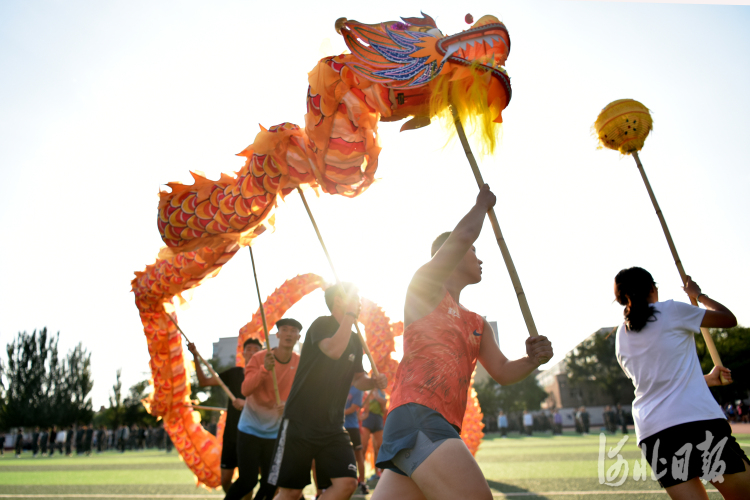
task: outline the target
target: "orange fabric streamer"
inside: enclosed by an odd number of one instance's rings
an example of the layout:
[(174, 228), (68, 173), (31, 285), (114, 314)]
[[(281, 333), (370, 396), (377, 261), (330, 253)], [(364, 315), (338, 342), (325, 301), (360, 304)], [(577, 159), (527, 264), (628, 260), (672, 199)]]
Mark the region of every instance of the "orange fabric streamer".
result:
[(483, 430), (484, 426), (483, 421), (483, 416), (474, 387), (474, 379), (475, 371), (472, 375), (469, 391), (466, 409), (462, 423), (461, 438), (474, 456), (478, 450), (484, 435)]

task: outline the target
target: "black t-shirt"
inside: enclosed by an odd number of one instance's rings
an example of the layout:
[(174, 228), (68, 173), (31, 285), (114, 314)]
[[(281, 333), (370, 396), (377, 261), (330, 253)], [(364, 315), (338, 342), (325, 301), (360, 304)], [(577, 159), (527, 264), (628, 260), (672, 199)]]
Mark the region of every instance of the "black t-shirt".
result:
[(362, 361), (363, 351), (357, 334), (352, 331), (349, 343), (341, 357), (337, 360), (331, 359), (320, 350), (319, 342), (334, 335), (340, 326), (337, 320), (331, 316), (324, 316), (316, 319), (308, 329), (301, 353), (296, 375), (285, 406), (284, 417), (299, 423), (306, 429), (314, 430), (332, 430), (344, 427), (344, 410), (349, 391), (354, 375), (363, 371)]
[[(244, 399), (241, 390), (242, 383), (244, 380), (244, 369), (241, 367), (232, 367), (218, 375), (235, 397)], [(236, 442), (236, 437), (237, 427), (241, 413), (241, 411), (235, 409), (231, 401), (232, 400), (228, 400), (227, 411), (227, 415), (223, 439), (225, 440), (229, 439)]]

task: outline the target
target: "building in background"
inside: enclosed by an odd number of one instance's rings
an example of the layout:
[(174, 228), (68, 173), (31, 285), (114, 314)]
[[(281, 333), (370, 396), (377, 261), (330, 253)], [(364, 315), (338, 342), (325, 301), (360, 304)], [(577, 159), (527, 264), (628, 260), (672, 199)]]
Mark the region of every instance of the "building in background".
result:
[[(237, 344), (238, 338), (236, 337), (226, 337), (220, 338), (218, 342), (213, 342), (213, 358), (217, 358), (219, 361), (219, 366), (224, 367), (234, 366), (236, 362), (237, 348)], [(278, 340), (275, 335), (269, 335), (271, 348), (275, 348), (278, 344)], [(263, 341), (262, 344), (266, 344)]]
[[(632, 386), (624, 388), (620, 394), (613, 395), (608, 393), (599, 386), (589, 381), (575, 383), (571, 382), (566, 371), (567, 353), (565, 358), (549, 368), (537, 374), (536, 378), (539, 384), (549, 395), (548, 399), (542, 403), (542, 409), (549, 410), (557, 408), (563, 416), (563, 426), (570, 426), (574, 425), (573, 415), (578, 407), (585, 406), (590, 416), (591, 425), (603, 425), (604, 421), (603, 414), (605, 406), (612, 405), (614, 401), (619, 402), (628, 413), (632, 413), (631, 404), (634, 398), (634, 392)], [(599, 329), (584, 340), (582, 343), (596, 335), (607, 335), (614, 329), (611, 327)]]
[[(234, 366), (236, 361), (237, 349), (237, 336), (233, 337), (226, 337), (220, 338), (218, 342), (213, 342), (213, 358), (219, 359), (219, 366), (224, 367)], [(272, 349), (278, 347), (278, 340), (274, 332), (269, 335), (270, 345)], [(299, 355), (301, 343), (299, 341), (294, 348), (294, 351)], [(261, 342), (265, 346), (265, 342)]]

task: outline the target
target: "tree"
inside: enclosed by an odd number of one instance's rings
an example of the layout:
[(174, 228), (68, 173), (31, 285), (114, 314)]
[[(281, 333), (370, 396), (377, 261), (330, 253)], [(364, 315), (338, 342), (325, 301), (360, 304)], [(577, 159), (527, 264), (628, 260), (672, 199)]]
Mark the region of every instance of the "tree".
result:
[(126, 425), (130, 425), (137, 424), (141, 426), (152, 425), (156, 425), (156, 418), (149, 414), (141, 401), (148, 395), (148, 389), (151, 385), (150, 380), (143, 380), (130, 387), (128, 396), (124, 399), (124, 418)]
[(93, 387), (93, 381), (91, 377), (91, 356), (80, 342), (73, 350), (68, 353), (63, 369), (64, 379), (64, 391), (58, 391), (65, 399), (60, 403), (64, 409), (64, 417), (59, 423), (63, 425), (71, 425), (76, 422), (84, 424), (91, 423), (93, 416), (92, 402), (88, 395)]
[[(50, 410), (46, 400), (56, 379), (49, 376), (48, 369), (50, 355), (57, 356), (57, 337), (48, 337), (46, 326), (37, 333), (36, 329), (30, 336), (27, 332), (20, 333), (6, 349), (8, 357), (8, 368), (6, 373), (7, 383), (7, 401), (2, 410), (2, 426), (6, 427), (27, 426), (49, 426)], [(56, 358), (53, 365), (57, 366)]]
[(109, 397), (109, 407), (97, 413), (94, 419), (96, 426), (103, 425), (112, 428), (116, 428), (123, 424), (129, 426), (136, 424), (143, 426), (150, 425), (154, 426), (157, 422), (155, 418), (148, 413), (143, 405), (142, 401), (147, 395), (147, 390), (151, 385), (150, 380), (143, 380), (133, 385), (125, 397), (122, 394), (121, 369), (118, 369), (116, 376), (116, 381), (112, 388), (112, 392)]
[(539, 409), (541, 404), (549, 395), (539, 385), (534, 374), (515, 384), (502, 386), (491, 378), (481, 383), (475, 385), (478, 400), (483, 413), (487, 415), (497, 415), (500, 409), (509, 414), (526, 410), (532, 411)]
[(122, 391), (122, 385), (121, 378), (122, 370), (120, 367), (116, 373), (116, 380), (112, 388), (112, 391), (109, 396), (109, 407), (96, 414), (94, 418), (95, 425), (99, 426), (104, 425), (110, 428), (117, 428), (124, 423), (124, 417), (125, 409), (123, 404)]
[(91, 421), (91, 401), (87, 397), (93, 385), (90, 370), (90, 356), (80, 343), (68, 354), (63, 362), (59, 362), (58, 349), (59, 334), (49, 337), (46, 327), (39, 331), (35, 331), (30, 335), (26, 332), (19, 333), (12, 343), (7, 345), (8, 367), (3, 373), (7, 388), (5, 399), (5, 404), (0, 407), (0, 426), (10, 427), (19, 426), (35, 426), (48, 427), (54, 425), (66, 426), (76, 422), (87, 423)]
[[(738, 399), (746, 398), (750, 389), (750, 328), (739, 326), (727, 329), (710, 329), (710, 333), (718, 351), (723, 364), (732, 371), (732, 385), (711, 388), (712, 393), (719, 404), (733, 403)], [(708, 352), (702, 335), (696, 333), (696, 348), (704, 375), (713, 368), (713, 363)]]
[(572, 384), (582, 384), (587, 382), (599, 388), (612, 399), (612, 404), (617, 404), (622, 398), (622, 394), (632, 390), (632, 385), (617, 361), (615, 351), (615, 332), (604, 336), (605, 330), (601, 330), (585, 340), (566, 356), (566, 371)]

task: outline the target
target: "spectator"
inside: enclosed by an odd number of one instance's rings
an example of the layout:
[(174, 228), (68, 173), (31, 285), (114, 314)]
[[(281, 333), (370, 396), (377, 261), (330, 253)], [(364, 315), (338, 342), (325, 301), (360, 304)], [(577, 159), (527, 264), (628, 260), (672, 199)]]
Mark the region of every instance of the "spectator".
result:
[(554, 433), (560, 435), (562, 434), (562, 416), (558, 411), (556, 408), (553, 412), (554, 429)]
[(16, 435), (15, 444), (15, 450), (16, 458), (20, 458), (21, 455), (23, 451), (23, 429), (19, 428)]
[(77, 427), (75, 435), (76, 454), (79, 455), (83, 453), (85, 448), (84, 449), (85, 430), (86, 426), (85, 425), (81, 427)]
[(499, 413), (497, 420), (497, 424), (501, 434), (502, 439), (507, 437), (508, 422), (507, 415), (506, 416), (502, 410)]
[(84, 450), (86, 455), (90, 455), (92, 450), (92, 446), (94, 431), (93, 424), (89, 424), (91, 425), (84, 426), (85, 431), (84, 434)]
[(628, 417), (625, 411), (618, 402), (616, 411), (618, 420), (622, 427), (622, 434), (628, 434), (628, 426), (627, 428), (628, 421)]
[(73, 436), (74, 434), (72, 425), (66, 429), (65, 436), (65, 456), (72, 456), (72, 450)]
[(585, 407), (581, 407), (581, 417), (583, 432), (584, 435), (589, 435), (590, 421), (589, 413), (587, 412)]
[(39, 450), (39, 444), (40, 428), (36, 426), (32, 434), (32, 457), (34, 458), (36, 457)]
[(49, 437), (49, 433), (47, 429), (42, 429), (39, 436), (40, 455), (43, 456), (47, 454), (48, 448)]
[(523, 410), (523, 422), (524, 430), (528, 436), (531, 436), (532, 434), (533, 421), (533, 417), (527, 410)]

